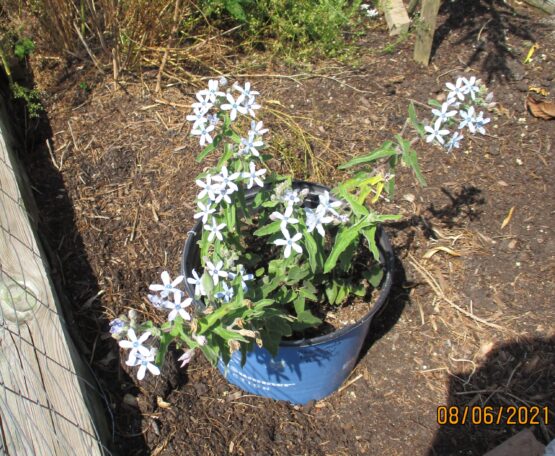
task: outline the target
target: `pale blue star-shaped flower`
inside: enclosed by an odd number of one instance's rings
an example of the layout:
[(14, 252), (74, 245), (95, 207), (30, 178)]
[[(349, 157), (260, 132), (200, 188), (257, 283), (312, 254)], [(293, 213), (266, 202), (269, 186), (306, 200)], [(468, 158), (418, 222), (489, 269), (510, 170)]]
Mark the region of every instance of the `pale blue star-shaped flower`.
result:
[(449, 134), (449, 130), (445, 129), (441, 129), (441, 123), (439, 120), (435, 122), (434, 127), (426, 126), (424, 128), (428, 135), (426, 138), (426, 142), (430, 143), (436, 140), (443, 145), (445, 141), (443, 137)]
[(476, 131), (483, 135), (487, 134), (486, 133), (484, 126), (488, 123), (489, 123), (491, 119), (489, 118), (484, 118), (483, 116), (483, 112), (480, 112), (475, 118), (475, 125)]
[(129, 366), (134, 367), (139, 366), (137, 373), (137, 380), (143, 380), (145, 376), (147, 370), (154, 375), (160, 375), (160, 370), (153, 362), (155, 358), (155, 351), (150, 351), (146, 356), (141, 354), (135, 358), (127, 360), (126, 363)]
[(206, 125), (206, 123), (199, 125), (191, 131), (191, 134), (195, 136), (199, 136), (200, 144), (203, 147), (206, 143), (210, 144), (214, 141), (210, 134), (215, 128), (215, 126), (210, 124)]
[(230, 195), (234, 193), (234, 189), (229, 187), (225, 187), (221, 186), (219, 190), (215, 195), (216, 196), (215, 200), (215, 204), (219, 204), (222, 200), (229, 204), (233, 203), (232, 202), (230, 196)]
[(283, 239), (278, 239), (274, 241), (274, 244), (280, 246), (285, 246), (284, 253), (284, 258), (288, 258), (291, 254), (292, 250), (300, 254), (303, 251), (301, 246), (297, 242), (302, 239), (302, 233), (298, 233), (291, 237), (287, 229), (282, 229), (281, 231), (284, 237)]
[[(254, 280), (254, 275), (246, 272), (243, 266), (242, 265), (238, 265), (237, 270), (241, 277), (241, 284), (243, 291), (247, 291), (248, 287), (246, 283), (248, 281)], [(228, 276), (229, 280), (233, 280), (237, 277), (237, 273), (228, 272)]]
[(245, 102), (244, 104), (247, 110), (249, 115), (253, 118), (257, 117), (256, 116), (255, 110), (257, 110), (261, 108), (261, 104), (260, 106), (256, 101), (254, 97), (249, 97)]
[(221, 232), (221, 230), (225, 228), (226, 224), (225, 223), (217, 224), (216, 220), (213, 217), (212, 222), (212, 224), (206, 224), (204, 225), (204, 229), (210, 232), (208, 237), (208, 241), (210, 242), (214, 241), (215, 236), (218, 240), (223, 241), (223, 236)]
[(319, 207), (323, 208), (325, 214), (328, 212), (338, 217), (340, 216), (335, 209), (342, 206), (342, 201), (330, 201), (330, 195), (328, 191), (323, 192), (325, 193), (319, 195)]
[(216, 102), (217, 97), (224, 97), (225, 93), (218, 90), (219, 88), (219, 84), (218, 80), (208, 80), (208, 89), (204, 89), (198, 92), (198, 94), (209, 99), (212, 104)]
[(462, 134), (461, 134), (457, 131), (455, 131), (452, 135), (451, 137), (445, 145), (445, 147), (449, 153), (451, 152), (453, 148), (459, 148), (460, 146), (460, 141), (464, 138)]
[(278, 212), (274, 212), (270, 215), (270, 219), (274, 221), (278, 220), (282, 221), (280, 225), (281, 229), (285, 229), (288, 224), (296, 224), (300, 221), (292, 216), (293, 206), (288, 204), (284, 213), (282, 214)]
[(316, 210), (309, 208), (305, 208), (306, 224), (308, 232), (312, 232), (315, 228), (321, 236), (325, 238), (325, 231), (323, 225), (329, 223), (333, 220), (332, 217), (326, 215), (326, 211), (325, 208), (319, 205)]
[(197, 204), (200, 210), (199, 212), (194, 214), (194, 219), (201, 219), (203, 224), (207, 224), (208, 217), (216, 211), (216, 209), (211, 207), (210, 203), (206, 204), (206, 205), (201, 202), (202, 201), (197, 201)]
[(213, 104), (208, 97), (205, 97), (197, 93), (196, 96), (198, 102), (192, 104), (192, 108), (204, 114), (213, 106)]
[(242, 154), (245, 155), (251, 154), (254, 156), (259, 157), (259, 152), (257, 148), (263, 147), (264, 143), (260, 140), (256, 140), (254, 135), (249, 134), (248, 137), (241, 139), (241, 145), (243, 150)]
[(296, 190), (292, 190), (290, 189), (286, 191), (282, 197), (282, 200), (288, 205), (293, 205), (298, 204), (300, 203), (299, 192)]
[(219, 283), (219, 279), (220, 277), (224, 278), (228, 278), (228, 273), (226, 271), (222, 270), (223, 265), (223, 261), (219, 261), (215, 266), (211, 261), (206, 261), (206, 268), (213, 281), (214, 285), (216, 285)]
[(215, 175), (212, 177), (214, 181), (219, 182), (222, 187), (228, 188), (236, 192), (238, 189), (237, 185), (233, 182), (240, 177), (240, 173), (236, 172), (231, 174), (230, 175), (227, 168), (224, 164), (221, 169), (220, 174)]
[(459, 125), (459, 129), (467, 128), (471, 133), (475, 133), (476, 129), (475, 122), (476, 122), (475, 115), (475, 111), (473, 106), (470, 106), (466, 111), (462, 110), (458, 112), (462, 120)]
[(193, 122), (193, 124), (192, 129), (196, 129), (200, 126), (201, 126), (208, 121), (207, 117), (205, 117), (205, 113), (201, 110), (195, 109), (192, 114), (186, 116), (187, 121)]
[(189, 313), (184, 309), (190, 306), (192, 302), (192, 298), (187, 298), (182, 302), (182, 293), (175, 293), (173, 301), (167, 301), (164, 306), (171, 311), (168, 316), (168, 321), (173, 322), (178, 315), (184, 320), (190, 321), (191, 317)]
[(149, 294), (148, 293), (147, 298), (149, 301), (155, 308), (160, 309), (164, 306), (165, 299), (163, 298), (157, 294)]
[(227, 282), (222, 282), (222, 286), (223, 290), (215, 294), (215, 297), (222, 300), (227, 303), (229, 303), (233, 297), (234, 293), (233, 292), (233, 288), (228, 286)]
[(432, 109), (432, 114), (435, 115), (440, 122), (443, 123), (449, 119), (449, 118), (453, 117), (457, 114), (457, 110), (449, 110), (452, 104), (452, 103), (447, 101), (442, 104), (440, 111), (439, 109)]
[(110, 333), (113, 335), (117, 335), (124, 331), (126, 325), (124, 321), (118, 318), (116, 318), (109, 323), (110, 327)]
[(480, 87), (477, 80), (475, 76), (473, 76), (468, 79), (464, 78), (463, 79), (463, 85), (462, 90), (465, 95), (470, 95), (471, 99), (475, 101), (475, 95), (479, 93), (480, 89)]
[(195, 296), (202, 296), (206, 295), (206, 292), (202, 283), (202, 277), (198, 275), (198, 274), (194, 268), (191, 272), (192, 273), (192, 277), (187, 278), (187, 282), (195, 286), (195, 288), (194, 292)]
[(244, 100), (244, 96), (240, 95), (236, 100), (231, 94), (227, 93), (227, 99), (228, 103), (221, 104), (221, 109), (225, 111), (230, 111), (230, 118), (233, 122), (237, 117), (238, 113), (247, 114), (248, 110), (243, 104)]
[(164, 298), (168, 297), (170, 293), (182, 292), (182, 291), (175, 287), (183, 281), (184, 277), (181, 275), (177, 277), (172, 281), (170, 275), (166, 270), (161, 273), (162, 284), (153, 284), (148, 287), (152, 291), (160, 292), (160, 296)]
[(251, 121), (251, 126), (248, 135), (257, 136), (262, 136), (269, 131), (268, 129), (263, 127), (263, 122), (261, 121), (257, 122), (255, 121)]
[(130, 327), (127, 332), (127, 340), (123, 340), (119, 342), (119, 346), (125, 349), (130, 349), (128, 361), (134, 362), (139, 354), (145, 356), (149, 355), (150, 349), (142, 344), (150, 337), (151, 333), (147, 331), (137, 338), (135, 331)]
[(212, 184), (212, 175), (206, 175), (206, 182), (199, 179), (195, 181), (197, 185), (201, 187), (202, 189), (197, 196), (197, 199), (203, 199), (206, 195), (211, 201), (215, 201), (216, 197), (215, 195), (219, 192), (220, 188), (218, 184)]
[(243, 172), (241, 176), (244, 179), (248, 179), (247, 188), (250, 189), (254, 186), (255, 182), (258, 186), (263, 187), (264, 185), (262, 176), (266, 173), (267, 170), (263, 168), (256, 170), (256, 166), (255, 166), (254, 162), (249, 162), (249, 172)]
[(446, 86), (449, 91), (448, 95), (448, 99), (453, 98), (457, 98), (461, 101), (464, 101), (465, 97), (464, 86), (464, 78), (458, 77), (455, 83), (456, 84), (450, 83), (451, 82), (446, 83)]
[(257, 95), (259, 95), (259, 92), (253, 90), (252, 91), (250, 82), (246, 81), (244, 87), (243, 87), (236, 83), (232, 87), (239, 92), (245, 98), (253, 98)]

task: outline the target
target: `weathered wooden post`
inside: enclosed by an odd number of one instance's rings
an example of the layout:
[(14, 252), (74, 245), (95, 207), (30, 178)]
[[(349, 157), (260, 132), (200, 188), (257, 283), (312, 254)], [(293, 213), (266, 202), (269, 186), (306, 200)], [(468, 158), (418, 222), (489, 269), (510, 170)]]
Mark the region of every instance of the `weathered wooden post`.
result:
[(422, 4), (420, 20), (416, 27), (416, 41), (414, 51), (414, 57), (415, 61), (424, 65), (428, 66), (432, 48), (433, 40), (436, 27), (437, 17), (440, 5), (440, 0), (422, 0)]

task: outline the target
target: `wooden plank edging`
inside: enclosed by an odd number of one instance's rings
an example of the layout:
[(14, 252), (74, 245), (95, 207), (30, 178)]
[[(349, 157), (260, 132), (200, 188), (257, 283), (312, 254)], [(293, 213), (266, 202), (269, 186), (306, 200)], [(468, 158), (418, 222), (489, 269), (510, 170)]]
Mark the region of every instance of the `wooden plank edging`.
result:
[(0, 452), (12, 455), (93, 455), (110, 454), (100, 443), (106, 438), (106, 425), (101, 414), (92, 418), (91, 413), (99, 410), (98, 398), (89, 394), (94, 383), (70, 337), (48, 271), (48, 266), (31, 224), (28, 208), (35, 205), (25, 197), (31, 193), (21, 186), (25, 179), (14, 153), (14, 142), (9, 132), (6, 110), (0, 93), (0, 393)]

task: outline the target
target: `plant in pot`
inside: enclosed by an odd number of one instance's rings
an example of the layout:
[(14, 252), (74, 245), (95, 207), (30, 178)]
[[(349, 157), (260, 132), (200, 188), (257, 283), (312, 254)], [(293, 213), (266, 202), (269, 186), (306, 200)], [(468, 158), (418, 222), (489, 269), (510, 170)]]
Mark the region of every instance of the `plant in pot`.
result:
[[(380, 223), (399, 219), (399, 215), (379, 214), (371, 207), (384, 192), (393, 196), (396, 166), (402, 163), (412, 168), (418, 180), (424, 184), (411, 142), (398, 135), (369, 154), (355, 158), (340, 168), (356, 170), (333, 189), (279, 175), (264, 167), (271, 157), (265, 154), (265, 129), (262, 122), (254, 120), (258, 108), (258, 94), (248, 82), (228, 88), (225, 80), (210, 80), (207, 88), (197, 93), (193, 113), (187, 117), (203, 149), (196, 161), (216, 158), (195, 180), (198, 186), (196, 222), (185, 243), (181, 275), (172, 280), (168, 272), (162, 272), (162, 283), (151, 285), (148, 300), (165, 314), (165, 322), (159, 326), (151, 322), (138, 322), (135, 314), (112, 321), (111, 332), (129, 352), (126, 364), (138, 367), (138, 378), (142, 379), (148, 371), (156, 376), (170, 344), (184, 351), (180, 359), (184, 367), (198, 350), (234, 384), (249, 392), (294, 403), (304, 403), (322, 398), (336, 390), (353, 369), (373, 316), (385, 303), (392, 283), (393, 252)], [(361, 307), (360, 317), (342, 327), (330, 329), (329, 318), (338, 307)], [(422, 137), (425, 133), (411, 105), (408, 120)]]

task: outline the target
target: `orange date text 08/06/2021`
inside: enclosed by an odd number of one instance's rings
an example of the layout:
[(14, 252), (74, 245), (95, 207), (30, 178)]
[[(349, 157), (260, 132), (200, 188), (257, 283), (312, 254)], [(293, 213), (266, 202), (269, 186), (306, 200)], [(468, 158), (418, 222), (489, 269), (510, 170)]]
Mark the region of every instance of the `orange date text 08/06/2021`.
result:
[(498, 407), (488, 406), (439, 406), (437, 409), (437, 423), (440, 425), (462, 425), (466, 424), (479, 425), (539, 425), (540, 423), (549, 424), (550, 414), (549, 406), (502, 406)]

